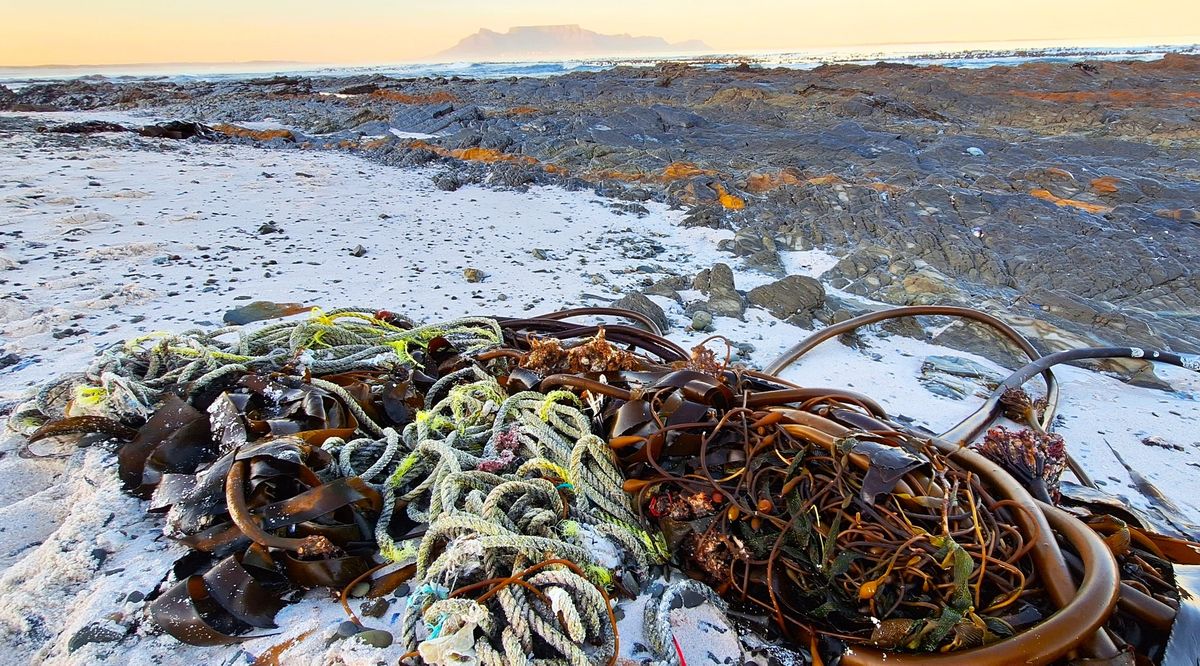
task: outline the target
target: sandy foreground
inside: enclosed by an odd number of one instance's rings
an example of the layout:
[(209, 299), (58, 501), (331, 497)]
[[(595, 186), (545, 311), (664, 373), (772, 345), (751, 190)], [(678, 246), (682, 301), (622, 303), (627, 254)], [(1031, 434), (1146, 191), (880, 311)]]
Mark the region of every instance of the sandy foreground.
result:
[[(741, 269), (715, 244), (732, 233), (676, 227), (684, 213), (651, 203), (642, 217), (625, 213), (591, 193), (542, 188), (521, 192), (465, 187), (453, 193), (437, 190), (426, 171), (385, 168), (350, 155), (124, 138), (37, 148), (29, 134), (0, 135), (0, 355), (16, 354), (17, 363), (0, 371), (0, 403), (9, 403), (50, 376), (82, 369), (99, 349), (144, 332), (220, 326), (223, 312), (255, 300), (384, 308), (428, 322), (468, 314), (520, 315), (606, 303), (654, 278), (697, 272), (720, 261), (734, 264), (738, 289), (748, 290), (773, 278)], [(325, 592), (313, 592), (279, 614), (281, 634), (225, 648), (193, 648), (156, 634), (142, 599), (158, 587), (184, 549), (163, 537), (159, 519), (119, 489), (113, 456), (99, 450), (62, 451), (66, 456), (29, 460), (16, 456), (16, 439), (7, 437), (0, 450), (0, 663), (247, 663), (274, 644), (313, 630), (288, 663), (392, 663), (400, 654), (341, 642), (327, 648), (325, 639), (344, 615)], [(1066, 367), (1059, 372), (1064, 396), (1059, 429), (1071, 450), (1105, 490), (1142, 509), (1153, 510), (1109, 446), (1177, 505), (1182, 521), (1200, 523), (1194, 468), (1200, 467), (1200, 376), (1170, 367), (1158, 370), (1177, 393), (1134, 388), (1102, 375)], [(840, 386), (864, 392), (916, 424), (941, 432), (974, 410), (978, 402), (935, 396), (917, 381), (923, 359), (934, 353), (968, 358), (1007, 374), (984, 359), (897, 336), (872, 335), (860, 350), (829, 342), (784, 375), (809, 386)], [(739, 360), (760, 368), (808, 332), (751, 307), (743, 321), (716, 317), (716, 332), (755, 348)], [(818, 276), (837, 260), (822, 251), (783, 253), (789, 272)], [(670, 338), (693, 344), (708, 336), (686, 330), (690, 319), (674, 301), (655, 297), (673, 323)], [(94, 623), (126, 635), (119, 641), (68, 645), (81, 629)], [(640, 659), (632, 602), (622, 625), (624, 656)], [(464, 279), (466, 267), (487, 275), (479, 284)], [(713, 649), (681, 639), (686, 652)], [(1152, 436), (1176, 448), (1143, 444)], [(696, 631), (681, 624), (678, 636)]]

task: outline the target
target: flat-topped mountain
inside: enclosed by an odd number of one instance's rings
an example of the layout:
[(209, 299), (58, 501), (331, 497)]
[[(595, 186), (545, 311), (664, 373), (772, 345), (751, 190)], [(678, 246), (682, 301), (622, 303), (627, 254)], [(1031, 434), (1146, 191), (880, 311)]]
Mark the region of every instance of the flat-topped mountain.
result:
[(438, 57), (457, 58), (522, 58), (526, 57), (619, 55), (708, 51), (709, 47), (702, 41), (692, 40), (673, 44), (660, 37), (602, 34), (574, 25), (512, 27), (504, 33), (483, 29), (463, 39), (453, 47), (439, 53)]

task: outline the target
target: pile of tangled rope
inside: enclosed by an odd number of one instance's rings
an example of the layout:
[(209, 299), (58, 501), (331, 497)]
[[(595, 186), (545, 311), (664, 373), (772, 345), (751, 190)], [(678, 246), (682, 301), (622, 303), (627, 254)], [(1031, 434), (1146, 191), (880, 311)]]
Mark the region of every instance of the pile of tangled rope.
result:
[[(1017, 332), (985, 313), (931, 305), (868, 314), (814, 334), (761, 372), (729, 364), (704, 344), (685, 351), (637, 313), (603, 308), (571, 310), (525, 319), (475, 317), (422, 326), (387, 311), (347, 307), (270, 325), (144, 336), (107, 350), (84, 372), (45, 385), (8, 420), (28, 435), (27, 456), (43, 438), (70, 436), (113, 448), (123, 486), (164, 516), (166, 533), (190, 549), (149, 604), (156, 625), (181, 641), (201, 645), (229, 644), (265, 635), (294, 591), (323, 587), (338, 590), (351, 634), (379, 647), (398, 641), (407, 664), (614, 664), (621, 653), (615, 601), (642, 596), (667, 565), (688, 574), (645, 604), (643, 633), (656, 663), (680, 664), (682, 652), (672, 636), (672, 615), (686, 597), (709, 602), (742, 627), (804, 654), (813, 663), (1044, 663), (1087, 658), (1115, 664), (1163, 658), (1180, 603), (1171, 564), (1200, 564), (1200, 545), (1147, 530), (1135, 515), (1065, 494), (1058, 478), (1069, 467), (1084, 487), (1091, 483), (1051, 429), (1059, 395), (1053, 365), (1092, 358), (1140, 358), (1196, 369), (1195, 358), (1132, 348), (1082, 349), (1042, 357)], [(1002, 382), (976, 414), (937, 436), (898, 424), (872, 398), (841, 389), (800, 387), (777, 375), (818, 344), (866, 325), (901, 316), (961, 316), (991, 327), (1028, 355), (1031, 363)], [(404, 609), (389, 626), (370, 629), (349, 602), (361, 597), (360, 614), (404, 586)], [(1034, 399), (1022, 387), (1040, 374), (1048, 390)], [(619, 317), (633, 323), (580, 324), (582, 318)], [(1005, 415), (1021, 428), (990, 427)]]

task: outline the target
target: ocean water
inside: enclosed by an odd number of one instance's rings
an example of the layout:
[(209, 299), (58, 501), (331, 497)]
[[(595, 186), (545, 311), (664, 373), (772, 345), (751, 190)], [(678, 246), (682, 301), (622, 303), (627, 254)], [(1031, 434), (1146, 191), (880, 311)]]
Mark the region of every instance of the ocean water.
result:
[(1200, 44), (1145, 46), (1073, 46), (1069, 47), (998, 45), (968, 48), (931, 44), (903, 47), (864, 47), (788, 52), (763, 52), (630, 56), (598, 58), (480, 62), (404, 63), (351, 66), (285, 62), (234, 63), (217, 65), (181, 63), (175, 64), (48, 67), (26, 68), (0, 67), (0, 84), (15, 89), (35, 84), (83, 78), (92, 80), (129, 81), (164, 80), (178, 82), (201, 81), (228, 81), (276, 75), (339, 77), (382, 75), (398, 78), (435, 77), (457, 77), (479, 79), (522, 77), (548, 77), (578, 72), (597, 72), (620, 66), (651, 66), (663, 62), (680, 62), (717, 70), (746, 62), (752, 66), (809, 69), (832, 63), (867, 64), (878, 62), (904, 63), (921, 66), (936, 65), (960, 68), (981, 68), (1016, 65), (1027, 62), (1076, 62), (1086, 60), (1155, 60), (1169, 53), (1200, 54)]

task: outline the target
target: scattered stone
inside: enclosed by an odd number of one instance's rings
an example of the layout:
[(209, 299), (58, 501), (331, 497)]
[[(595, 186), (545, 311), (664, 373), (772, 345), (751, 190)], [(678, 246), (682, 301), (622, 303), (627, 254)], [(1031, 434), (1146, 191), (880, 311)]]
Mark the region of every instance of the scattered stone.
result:
[(22, 360), (16, 353), (8, 353), (0, 356), (0, 370), (16, 365)]
[(748, 294), (748, 302), (768, 310), (775, 318), (787, 320), (794, 316), (803, 321), (797, 323), (810, 323), (815, 311), (823, 306), (825, 301), (825, 290), (818, 280), (807, 276), (797, 275), (790, 275), (775, 282), (752, 289)]
[(977, 157), (981, 157), (985, 155), (985, 153), (980, 147), (971, 146), (966, 149), (966, 153), (972, 156)]
[(712, 330), (713, 326), (713, 318), (711, 314), (703, 310), (697, 310), (692, 314), (691, 327), (692, 330), (700, 332)]
[(348, 638), (359, 634), (363, 632), (364, 628), (360, 625), (347, 619), (339, 624), (336, 631), (337, 635), (344, 638)]
[(258, 234), (263, 235), (275, 233), (281, 233), (284, 231), (275, 222), (269, 221), (262, 224), (257, 230)]
[(119, 641), (124, 636), (124, 632), (119, 632), (96, 623), (91, 623), (78, 631), (72, 636), (68, 642), (68, 652), (72, 653), (86, 645), (94, 643), (110, 643)]
[(463, 270), (464, 277), (468, 283), (479, 283), (483, 281), (486, 276), (480, 269), (469, 267)]
[(714, 315), (726, 316), (740, 319), (744, 314), (746, 307), (746, 301), (736, 289), (732, 270), (727, 264), (719, 263), (714, 265), (709, 274), (708, 288), (709, 298), (706, 309)]
[(393, 636), (389, 631), (375, 629), (373, 630), (367, 630), (357, 634), (356, 638), (368, 645), (379, 648), (386, 648), (390, 646), (394, 640)]
[(360, 244), (358, 244), (350, 251), (350, 255), (357, 258), (361, 258), (367, 254), (366, 248)]
[(52, 333), (52, 337), (59, 340), (71, 337), (83, 335), (87, 333), (87, 330), (77, 327), (68, 327), (63, 329), (57, 330)]
[(1186, 450), (1183, 446), (1170, 442), (1159, 436), (1149, 436), (1142, 439), (1141, 441), (1144, 445), (1157, 447), (1165, 449), (1183, 452)]
[(382, 597), (377, 597), (366, 601), (362, 603), (359, 610), (362, 615), (369, 617), (378, 618), (383, 616), (390, 606), (390, 601)]
[(960, 401), (971, 394), (981, 397), (987, 397), (998, 384), (1003, 381), (1004, 377), (978, 363), (962, 357), (933, 355), (927, 357), (922, 364), (920, 383), (936, 395)]
[(434, 185), (440, 190), (450, 192), (458, 190), (463, 184), (457, 174), (450, 172), (437, 174), (433, 179)]
[(669, 329), (669, 322), (662, 308), (640, 292), (632, 292), (613, 303), (614, 307), (627, 309), (644, 315), (650, 319), (659, 327), (660, 331), (665, 332)]

